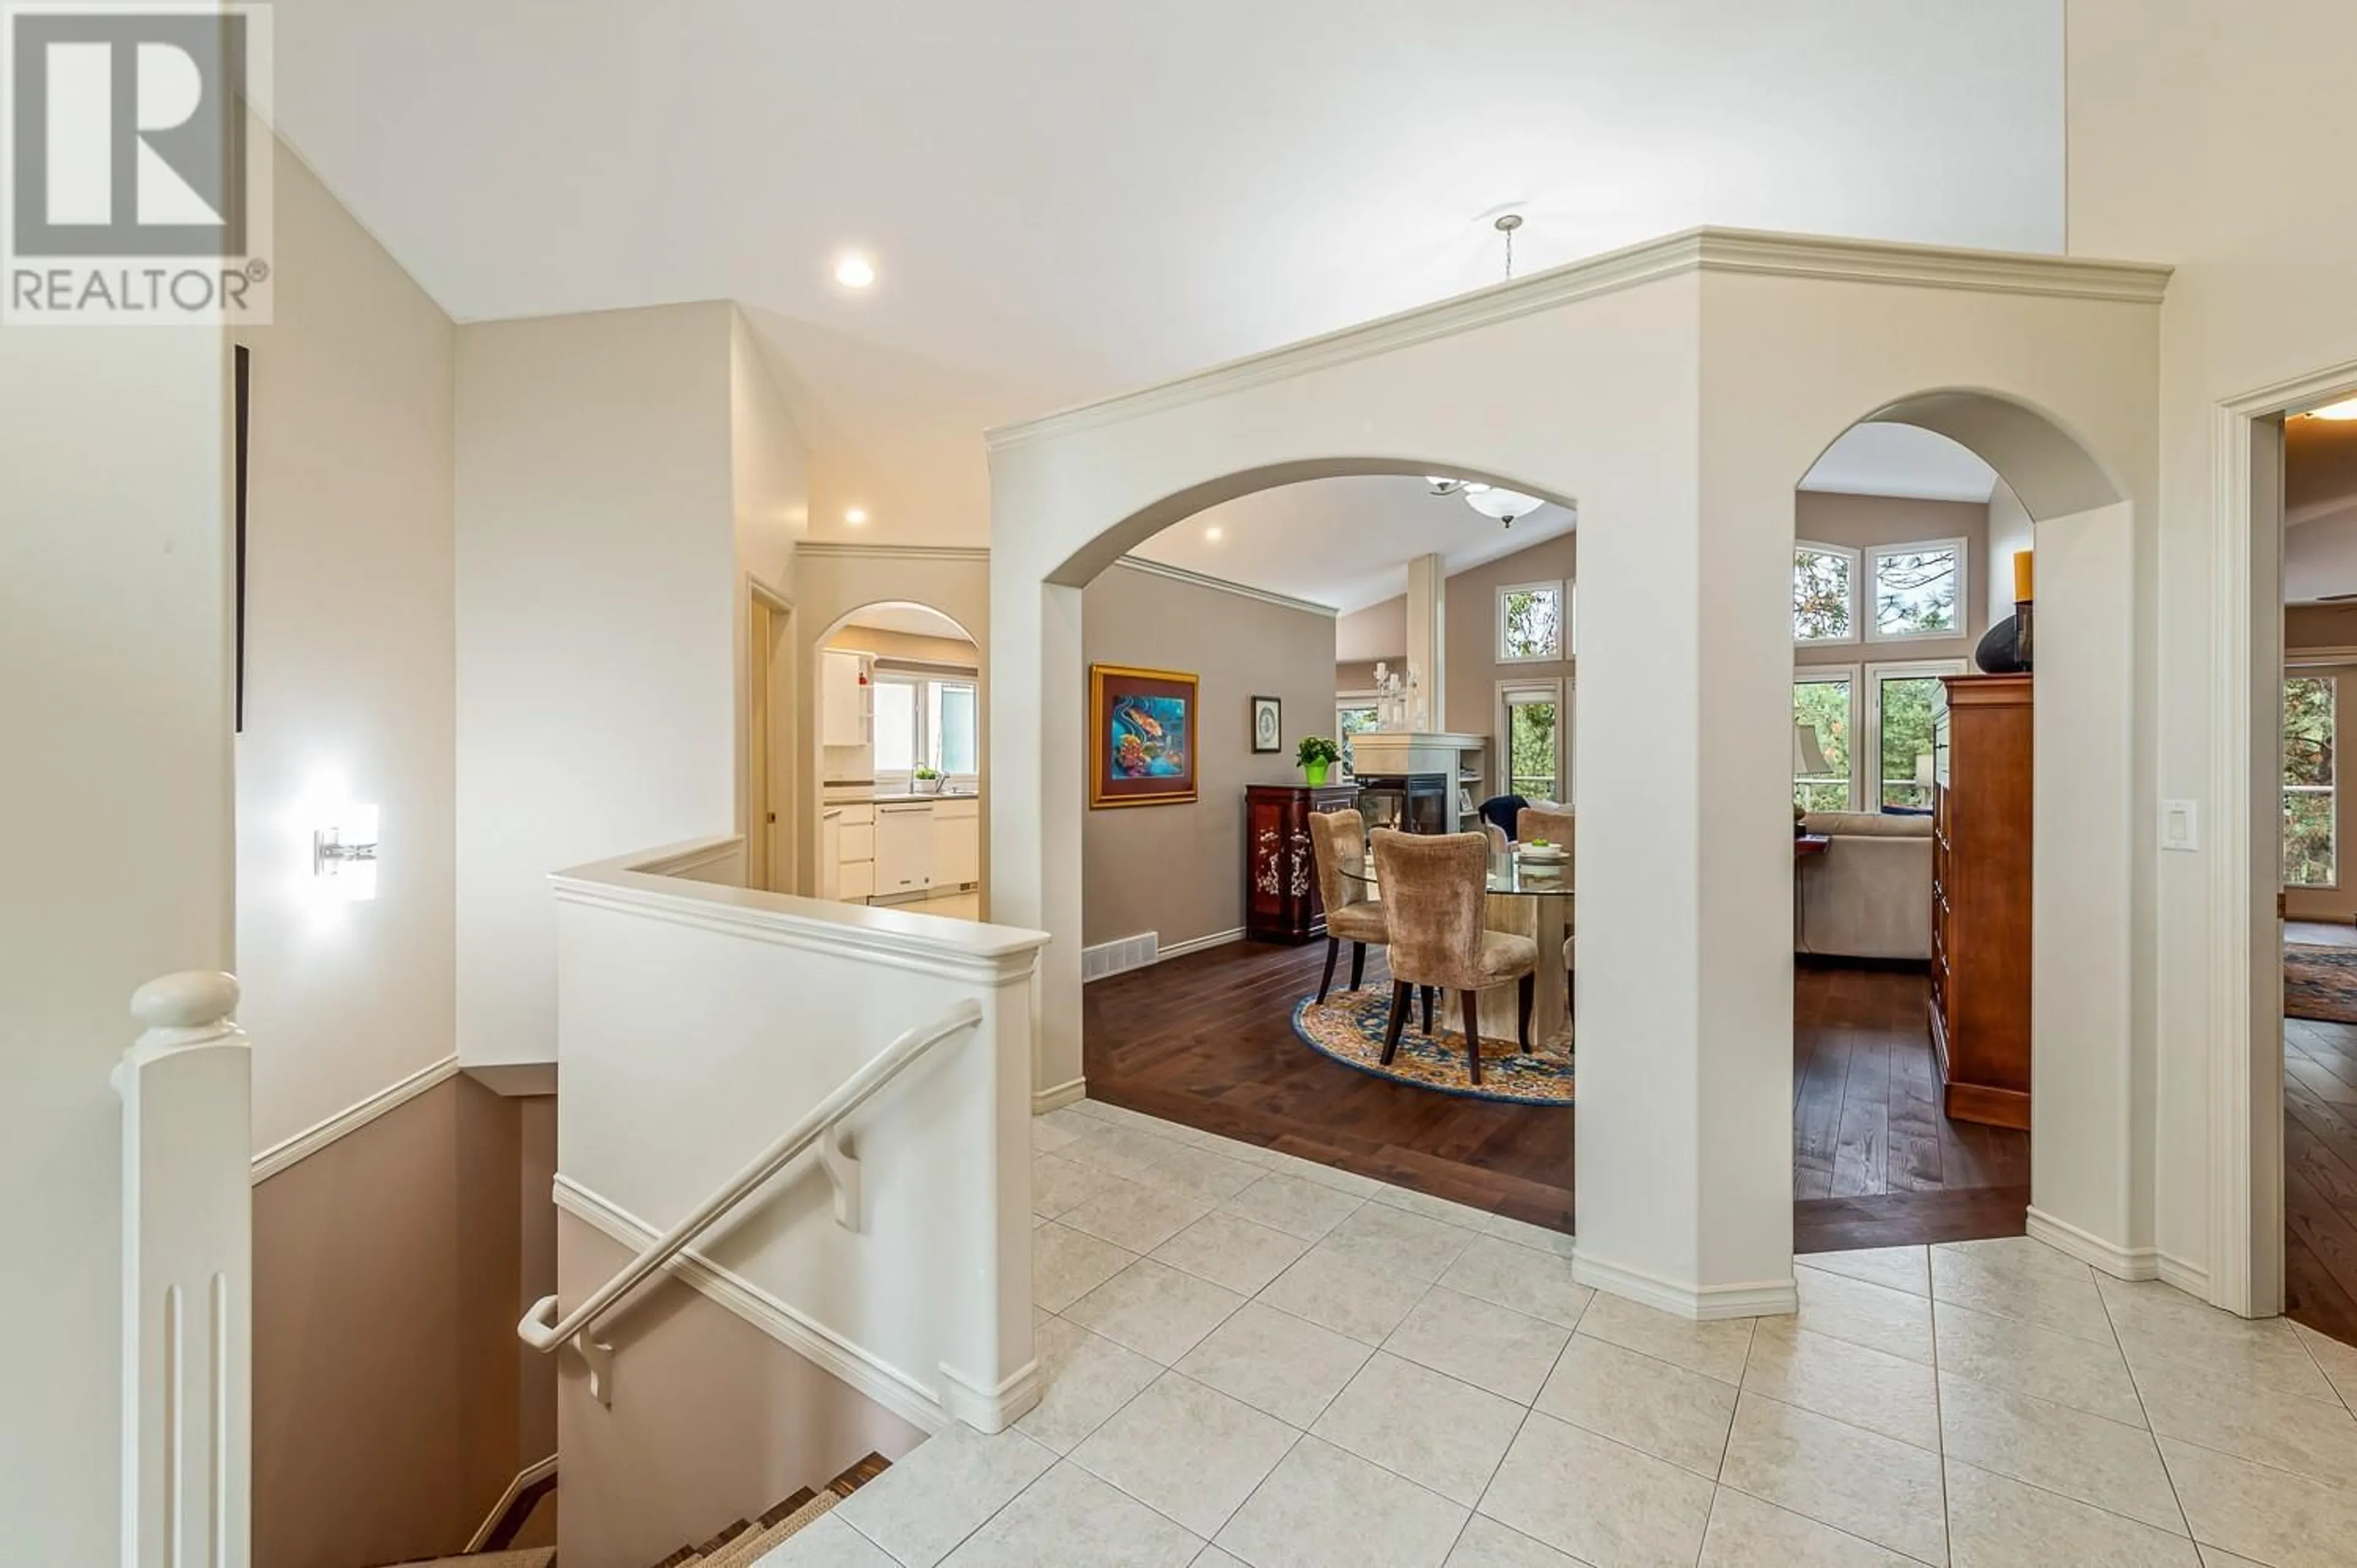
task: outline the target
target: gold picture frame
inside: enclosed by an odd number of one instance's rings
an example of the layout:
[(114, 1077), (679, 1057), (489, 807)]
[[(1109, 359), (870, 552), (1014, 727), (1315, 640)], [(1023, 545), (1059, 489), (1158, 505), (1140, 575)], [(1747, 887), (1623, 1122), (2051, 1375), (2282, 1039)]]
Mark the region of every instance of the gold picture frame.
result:
[(1199, 799), (1199, 678), (1192, 673), (1103, 664), (1091, 666), (1091, 809), (1189, 803)]

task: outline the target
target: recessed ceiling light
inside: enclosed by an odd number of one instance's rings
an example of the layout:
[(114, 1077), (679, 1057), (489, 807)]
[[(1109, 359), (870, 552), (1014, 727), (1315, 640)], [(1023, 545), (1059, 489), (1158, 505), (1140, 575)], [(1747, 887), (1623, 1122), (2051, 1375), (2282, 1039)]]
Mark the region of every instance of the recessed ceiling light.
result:
[(866, 289), (876, 282), (877, 271), (872, 262), (866, 256), (857, 252), (847, 252), (837, 259), (834, 272), (834, 280), (845, 287), (858, 290)]
[(2311, 411), (2309, 417), (2337, 422), (2357, 421), (2357, 396)]
[(861, 526), (867, 522), (868, 515), (865, 509), (856, 507), (847, 510), (845, 515), (845, 521), (851, 526)]
[(1223, 537), (1223, 530), (1218, 525), (1210, 525), (1204, 531), (1204, 536), (1206, 540), (1216, 542)]

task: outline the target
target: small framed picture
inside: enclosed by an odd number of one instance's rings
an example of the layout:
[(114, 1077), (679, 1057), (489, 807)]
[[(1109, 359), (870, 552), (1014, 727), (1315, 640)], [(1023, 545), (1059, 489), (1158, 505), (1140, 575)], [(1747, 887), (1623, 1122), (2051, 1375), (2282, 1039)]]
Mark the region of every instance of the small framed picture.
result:
[(1278, 752), (1281, 748), (1281, 701), (1278, 697), (1256, 695), (1251, 698), (1251, 750), (1255, 754)]
[(1460, 786), (1458, 792), (1458, 806), (1461, 813), (1470, 814), (1477, 809), (1469, 789)]

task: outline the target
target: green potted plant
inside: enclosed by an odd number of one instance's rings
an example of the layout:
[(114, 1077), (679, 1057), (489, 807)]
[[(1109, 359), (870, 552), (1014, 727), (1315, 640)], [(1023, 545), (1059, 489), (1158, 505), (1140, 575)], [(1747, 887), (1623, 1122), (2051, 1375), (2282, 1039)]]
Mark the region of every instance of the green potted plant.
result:
[(1327, 780), (1329, 767), (1340, 758), (1340, 752), (1333, 741), (1323, 736), (1308, 736), (1301, 738), (1297, 748), (1297, 764), (1304, 770), (1307, 781), (1312, 787), (1323, 785)]
[(918, 794), (937, 794), (941, 789), (941, 775), (938, 769), (928, 767), (919, 767), (912, 771), (912, 792)]

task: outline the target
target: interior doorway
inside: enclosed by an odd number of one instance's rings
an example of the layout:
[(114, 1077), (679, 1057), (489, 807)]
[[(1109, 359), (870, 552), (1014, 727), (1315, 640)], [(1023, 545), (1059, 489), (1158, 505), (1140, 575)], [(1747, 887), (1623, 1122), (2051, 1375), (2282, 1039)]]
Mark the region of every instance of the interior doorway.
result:
[(756, 583), (748, 595), (746, 642), (745, 709), (745, 799), (746, 883), (749, 888), (790, 891), (794, 886), (791, 834), (780, 830), (792, 808), (791, 774), (781, 763), (791, 753), (792, 714), (781, 699), (791, 691), (790, 672), (782, 667), (790, 658), (791, 605)]

